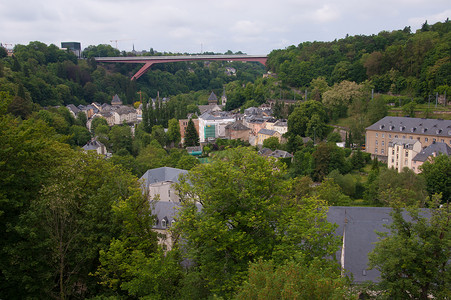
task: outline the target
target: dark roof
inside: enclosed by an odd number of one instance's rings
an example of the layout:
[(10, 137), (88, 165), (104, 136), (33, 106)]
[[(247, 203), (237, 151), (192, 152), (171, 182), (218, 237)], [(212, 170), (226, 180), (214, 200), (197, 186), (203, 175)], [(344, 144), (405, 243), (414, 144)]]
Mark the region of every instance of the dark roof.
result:
[(103, 146), (103, 144), (98, 141), (94, 139), (90, 141), (87, 144), (82, 147), (85, 151), (93, 150), (97, 150), (99, 148)]
[(118, 95), (116, 94), (117, 95), (113, 96), (113, 98), (111, 102), (111, 104), (122, 104), (122, 102)]
[(209, 97), (208, 100), (209, 101), (217, 101), (218, 100), (217, 97), (214, 92), (212, 92)]
[(428, 158), (430, 156), (436, 153), (437, 156), (440, 153), (444, 154), (448, 156), (451, 156), (451, 147), (444, 143), (439, 142), (435, 142), (430, 145), (424, 149), (413, 158), (414, 161), (420, 161), (425, 162)]
[(259, 153), (257, 154), (264, 156), (270, 156), (268, 155), (272, 154), (273, 151), (271, 149), (267, 148), (263, 148), (257, 152)]
[(74, 105), (72, 104), (70, 104), (65, 107), (72, 111), (76, 116), (80, 110)]
[(240, 122), (233, 122), (235, 123), (228, 124), (225, 128), (229, 130), (238, 131), (244, 131), (249, 130), (249, 128)]
[(276, 131), (267, 129), (260, 129), (258, 133), (272, 136), (276, 133)]
[(418, 134), (451, 137), (451, 120), (433, 119), (414, 118), (402, 117), (395, 117), (387, 116), (365, 129), (369, 130), (409, 134)]
[(282, 158), (292, 158), (293, 156), (293, 155), (286, 151), (282, 150), (276, 150), (269, 155), (268, 155), (269, 157)]
[(154, 169), (149, 169), (140, 179), (144, 181), (144, 187), (147, 192), (149, 185), (154, 183), (161, 182), (169, 181), (173, 182), (178, 183), (179, 175), (188, 173), (188, 171), (180, 169), (168, 167), (162, 167)]

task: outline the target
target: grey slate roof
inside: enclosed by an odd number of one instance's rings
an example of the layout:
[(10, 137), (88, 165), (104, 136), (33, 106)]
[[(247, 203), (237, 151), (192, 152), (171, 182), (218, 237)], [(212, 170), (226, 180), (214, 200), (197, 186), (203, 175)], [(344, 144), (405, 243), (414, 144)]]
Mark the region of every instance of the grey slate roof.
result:
[(276, 150), (269, 155), (268, 155), (269, 157), (282, 158), (292, 158), (293, 156), (293, 155), (286, 151), (282, 150)]
[(93, 150), (97, 150), (98, 148), (103, 146), (103, 144), (98, 141), (94, 139), (90, 141), (87, 144), (82, 147), (85, 151)]
[(277, 132), (276, 131), (267, 129), (260, 129), (258, 133), (272, 136), (273, 135)]
[(74, 105), (72, 104), (70, 104), (65, 107), (72, 111), (76, 116), (80, 110)]
[(209, 101), (217, 101), (218, 100), (217, 97), (214, 92), (212, 92), (209, 97), (208, 100)]
[(116, 94), (113, 98), (111, 102), (111, 104), (122, 104), (122, 102), (118, 95)]
[(179, 175), (182, 174), (187, 174), (188, 172), (187, 170), (177, 169), (178, 168), (164, 167), (154, 169), (150, 169), (144, 173), (144, 175), (139, 179), (143, 180), (145, 190), (147, 191), (150, 184), (156, 183), (159, 182), (171, 181), (175, 183), (179, 183)]
[(233, 122), (235, 123), (228, 124), (225, 128), (230, 130), (237, 131), (244, 131), (249, 130), (249, 128), (240, 122)]
[(257, 152), (259, 153), (257, 154), (264, 156), (270, 156), (268, 155), (272, 154), (273, 151), (271, 149), (267, 148), (263, 148)]
[(398, 133), (402, 133), (406, 134), (411, 133), (429, 135), (448, 137), (451, 137), (451, 120), (433, 119), (414, 118), (402, 117), (393, 117), (387, 116), (370, 126), (365, 129), (369, 130), (380, 131)]
[(434, 143), (430, 145), (424, 149), (413, 158), (414, 161), (420, 161), (425, 162), (428, 158), (428, 157), (433, 155), (435, 152), (438, 156), (439, 152), (448, 156), (451, 156), (451, 147), (449, 146), (445, 143), (438, 142), (434, 142)]
[(409, 149), (413, 149), (413, 145), (419, 141), (411, 139), (393, 138), (389, 143), (389, 147), (393, 147), (393, 145), (401, 145), (405, 147), (403, 148)]

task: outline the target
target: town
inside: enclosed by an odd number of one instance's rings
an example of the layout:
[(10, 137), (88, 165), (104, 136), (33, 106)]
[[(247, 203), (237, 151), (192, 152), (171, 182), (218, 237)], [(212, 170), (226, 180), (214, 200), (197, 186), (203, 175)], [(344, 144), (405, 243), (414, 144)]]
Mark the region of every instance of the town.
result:
[(449, 37), (451, 24), (448, 20), (411, 31), (410, 27), (369, 36), (351, 36), (331, 42), (306, 42), (257, 56), (235, 53), (170, 53), (153, 50), (122, 52), (110, 45), (91, 45), (82, 50), (79, 42), (62, 42), (60, 47), (39, 42), (0, 47), (0, 228), (0, 298), (11, 299), (447, 299), (451, 298), (451, 210), (451, 133)]

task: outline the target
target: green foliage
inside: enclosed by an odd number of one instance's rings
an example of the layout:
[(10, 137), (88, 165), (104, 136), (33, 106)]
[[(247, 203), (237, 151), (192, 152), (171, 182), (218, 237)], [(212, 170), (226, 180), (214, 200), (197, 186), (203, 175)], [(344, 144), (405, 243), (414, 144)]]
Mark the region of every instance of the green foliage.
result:
[(449, 203), (439, 207), (439, 198), (429, 204), (430, 210), (423, 211), (414, 206), (407, 207), (408, 218), (403, 212), (402, 206), (396, 202), (391, 213), (393, 220), (392, 224), (387, 226), (389, 233), (378, 233), (380, 239), (375, 248), (369, 255), (370, 267), (375, 268), (381, 272), (381, 279), (378, 288), (386, 298), (399, 299), (428, 299), (432, 297), (439, 299), (448, 299), (451, 295), (451, 267), (449, 259), (451, 255), (451, 233), (449, 224), (451, 217)]
[(264, 140), (263, 143), (263, 148), (268, 148), (272, 150), (281, 149), (281, 145), (278, 138), (276, 137), (271, 137), (269, 138)]
[(422, 172), (421, 175), (425, 179), (427, 192), (431, 196), (434, 194), (441, 194), (443, 202), (449, 202), (451, 199), (451, 157), (441, 154), (432, 158), (432, 161), (427, 161), (420, 167)]
[(199, 144), (199, 137), (193, 121), (191, 118), (188, 122), (188, 124), (185, 133), (185, 143), (184, 141), (185, 147), (192, 146), (198, 146)]
[(329, 129), (326, 124), (327, 120), (327, 115), (324, 106), (319, 102), (312, 100), (301, 103), (301, 104), (294, 109), (294, 111), (290, 115), (288, 119), (288, 133), (290, 136), (294, 136), (298, 135), (302, 137), (308, 136), (313, 139), (317, 137), (320, 141), (329, 133)]
[(178, 145), (180, 142), (181, 137), (179, 124), (178, 120), (173, 118), (174, 119), (169, 120), (168, 124), (168, 128), (167, 137), (169, 142), (176, 146), (178, 146)]
[[(196, 267), (192, 271), (207, 287), (212, 292), (230, 296), (247, 275), (248, 263), (255, 261), (259, 258), (274, 259), (281, 262), (287, 259), (304, 257), (308, 262), (315, 257), (326, 256), (334, 252), (338, 244), (336, 239), (332, 234), (334, 227), (326, 222), (326, 208), (325, 203), (312, 198), (294, 200), (295, 196), (290, 194), (291, 181), (284, 181), (284, 168), (275, 161), (258, 156), (255, 151), (245, 148), (237, 148), (224, 151), (223, 159), (216, 159), (211, 163), (197, 166), (178, 184), (182, 205), (176, 226), (176, 230), (184, 241), (188, 257), (194, 260)], [(202, 203), (202, 211), (197, 210), (196, 202)]]
[(307, 264), (298, 263), (293, 261), (288, 262), (282, 265), (277, 264), (273, 261), (265, 261), (259, 260), (249, 266), (249, 278), (240, 289), (235, 298), (236, 299), (266, 299), (270, 300), (283, 299), (355, 299), (349, 293), (349, 279), (340, 276), (340, 268), (338, 264), (332, 261), (314, 259), (311, 263)]

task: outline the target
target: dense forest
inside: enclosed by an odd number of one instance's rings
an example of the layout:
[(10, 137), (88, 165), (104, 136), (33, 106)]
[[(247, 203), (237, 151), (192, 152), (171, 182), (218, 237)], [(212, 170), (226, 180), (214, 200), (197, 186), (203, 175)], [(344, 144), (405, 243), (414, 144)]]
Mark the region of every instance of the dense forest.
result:
[(402, 30), (388, 31), (383, 31), (376, 35), (365, 36), (361, 35), (351, 36), (330, 42), (304, 42), (296, 46), (291, 46), (283, 50), (275, 50), (269, 55), (268, 68), (277, 74), (284, 84), (293, 87), (310, 87), (313, 80), (323, 76), (329, 85), (337, 84), (345, 80), (358, 83), (368, 81), (373, 85), (376, 92), (399, 94), (407, 95), (412, 97), (419, 96), (426, 98), (431, 94), (450, 92), (451, 74), (451, 63), (450, 59), (451, 47), (451, 23), (447, 20), (430, 26), (426, 21), (417, 33), (412, 33), (410, 27), (406, 27)]

